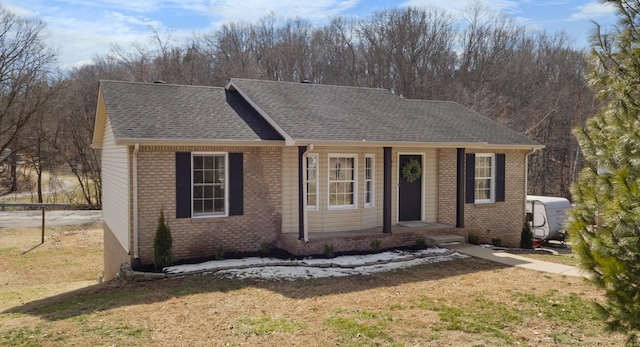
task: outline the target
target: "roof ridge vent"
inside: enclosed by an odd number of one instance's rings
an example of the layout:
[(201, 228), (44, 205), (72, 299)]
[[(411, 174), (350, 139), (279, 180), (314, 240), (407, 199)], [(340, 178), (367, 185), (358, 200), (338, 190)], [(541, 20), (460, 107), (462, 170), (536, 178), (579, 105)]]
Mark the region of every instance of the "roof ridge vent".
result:
[(152, 83), (156, 84), (167, 84), (167, 82), (162, 80), (157, 80)]
[(306, 79), (302, 80), (301, 79), (300, 83), (307, 84), (311, 84), (311, 81)]

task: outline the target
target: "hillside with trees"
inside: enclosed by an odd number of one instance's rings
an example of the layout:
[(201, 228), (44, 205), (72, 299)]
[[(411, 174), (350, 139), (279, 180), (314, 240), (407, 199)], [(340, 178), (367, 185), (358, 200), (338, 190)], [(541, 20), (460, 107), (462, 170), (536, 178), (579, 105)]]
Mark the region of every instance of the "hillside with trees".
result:
[[(94, 57), (93, 64), (62, 72), (55, 68), (55, 52), (45, 45), (43, 28), (46, 24), (37, 20), (19, 18), (5, 9), (0, 10), (0, 23), (4, 28), (0, 43), (5, 51), (15, 51), (20, 57), (9, 61), (8, 55), (0, 55), (0, 144), (5, 162), (2, 185), (5, 191), (16, 191), (16, 163), (32, 167), (40, 178), (43, 171), (64, 170), (71, 172), (82, 192), (79, 203), (97, 207), (101, 205), (99, 153), (90, 148), (99, 79), (148, 82), (161, 81), (178, 84), (224, 86), (230, 77), (343, 85), (387, 89), (405, 98), (451, 100), (462, 104), (542, 143), (547, 147), (529, 158), (529, 193), (570, 197), (569, 187), (584, 164), (572, 130), (594, 115), (600, 106), (584, 79), (589, 69), (586, 52), (572, 46), (572, 39), (562, 32), (531, 31), (506, 15), (490, 12), (476, 4), (464, 15), (464, 25), (450, 13), (435, 8), (412, 8), (382, 11), (360, 20), (341, 17), (331, 18), (325, 25), (317, 26), (302, 18), (284, 18), (271, 14), (254, 23), (233, 22), (222, 25), (218, 30), (179, 41), (172, 38), (171, 32), (150, 31), (148, 43), (133, 42), (125, 47), (114, 45), (108, 55)], [(16, 75), (16, 71), (29, 72), (28, 77)], [(30, 38), (20, 26), (31, 32)]]

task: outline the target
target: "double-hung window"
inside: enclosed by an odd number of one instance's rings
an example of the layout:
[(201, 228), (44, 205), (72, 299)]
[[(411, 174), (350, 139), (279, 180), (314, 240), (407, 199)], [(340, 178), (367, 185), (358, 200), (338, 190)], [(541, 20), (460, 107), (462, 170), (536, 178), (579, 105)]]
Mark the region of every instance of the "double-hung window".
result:
[(365, 175), (364, 180), (365, 178), (364, 207), (373, 207), (374, 197), (374, 154), (365, 154)]
[(357, 172), (356, 168), (357, 158), (356, 154), (329, 154), (328, 177), (328, 204), (330, 209), (351, 208), (356, 208), (356, 182)]
[(227, 178), (227, 157), (226, 153), (192, 153), (192, 206), (193, 216), (223, 216), (227, 215), (227, 186), (228, 182)]
[(318, 154), (308, 154), (307, 157), (306, 175), (307, 199), (307, 209), (318, 209), (318, 191)]
[(492, 154), (477, 153), (475, 156), (475, 182), (474, 195), (476, 203), (485, 203), (494, 201), (495, 164), (494, 155)]

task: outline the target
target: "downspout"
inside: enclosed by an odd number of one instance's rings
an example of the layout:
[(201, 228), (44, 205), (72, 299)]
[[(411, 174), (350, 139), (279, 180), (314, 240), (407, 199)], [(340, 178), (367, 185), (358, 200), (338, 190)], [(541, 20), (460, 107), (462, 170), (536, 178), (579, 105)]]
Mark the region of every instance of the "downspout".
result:
[[(308, 229), (308, 212), (307, 208), (308, 204), (307, 200), (308, 198), (308, 188), (306, 182), (307, 176), (306, 167), (308, 153), (313, 150), (314, 146), (313, 144), (309, 144), (304, 152), (302, 156), (303, 170), (303, 202), (302, 206), (303, 210), (303, 223), (304, 221), (303, 230), (303, 238), (305, 242), (309, 242)], [(317, 172), (319, 170), (316, 168)]]
[(139, 143), (135, 143), (133, 152), (132, 165), (133, 207), (133, 242), (134, 262), (139, 262), (138, 227), (138, 184), (137, 169), (138, 159)]

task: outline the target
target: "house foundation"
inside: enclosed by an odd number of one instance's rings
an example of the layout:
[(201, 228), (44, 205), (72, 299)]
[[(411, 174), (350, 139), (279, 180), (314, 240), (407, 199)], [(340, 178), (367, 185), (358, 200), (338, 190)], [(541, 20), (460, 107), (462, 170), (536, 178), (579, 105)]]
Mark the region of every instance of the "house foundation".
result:
[(369, 252), (383, 249), (404, 248), (426, 246), (434, 246), (444, 242), (462, 242), (466, 240), (467, 235), (466, 230), (449, 225), (437, 223), (411, 222), (392, 225), (392, 233), (382, 233), (383, 226), (368, 229), (334, 232), (324, 232), (310, 233), (307, 241), (298, 239), (298, 233), (282, 233), (276, 242), (278, 247), (296, 256), (304, 256), (325, 254), (327, 248), (331, 247), (334, 253), (355, 252)]

